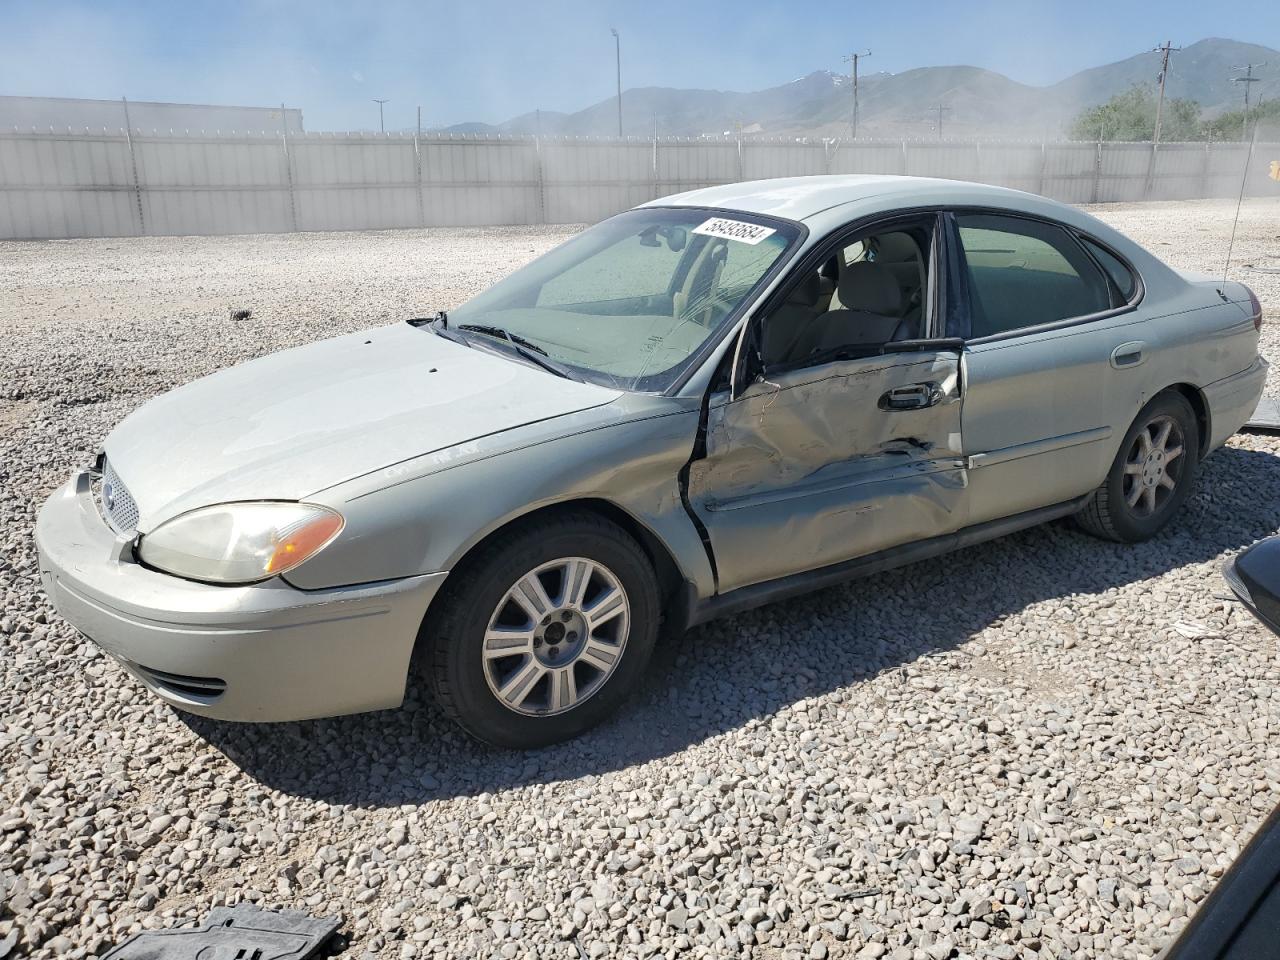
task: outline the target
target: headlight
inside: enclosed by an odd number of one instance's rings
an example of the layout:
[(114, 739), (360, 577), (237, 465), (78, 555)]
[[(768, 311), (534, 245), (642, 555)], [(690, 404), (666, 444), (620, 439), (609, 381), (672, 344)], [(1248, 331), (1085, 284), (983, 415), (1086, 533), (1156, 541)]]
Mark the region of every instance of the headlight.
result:
[(200, 508), (171, 519), (141, 538), (138, 549), (141, 559), (150, 566), (181, 577), (217, 583), (242, 584), (261, 581), (294, 568), (324, 548), (341, 530), (345, 522), (340, 514), (322, 505), (288, 502), (240, 502)]

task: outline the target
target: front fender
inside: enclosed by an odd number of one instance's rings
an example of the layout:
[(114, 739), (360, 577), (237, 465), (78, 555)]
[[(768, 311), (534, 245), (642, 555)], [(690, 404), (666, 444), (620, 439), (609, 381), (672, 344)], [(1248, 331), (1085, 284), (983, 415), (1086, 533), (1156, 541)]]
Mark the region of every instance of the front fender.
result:
[(341, 537), (314, 558), (288, 574), (289, 581), (301, 589), (316, 589), (451, 570), (482, 538), (536, 509), (582, 499), (602, 500), (627, 513), (665, 546), (685, 579), (693, 583), (700, 597), (714, 592), (714, 581), (706, 551), (680, 496), (679, 473), (691, 456), (698, 423), (697, 401), (633, 396), (619, 401), (608, 416), (590, 411), (526, 427), (412, 460), (309, 496), (308, 500), (336, 508), (347, 520)]

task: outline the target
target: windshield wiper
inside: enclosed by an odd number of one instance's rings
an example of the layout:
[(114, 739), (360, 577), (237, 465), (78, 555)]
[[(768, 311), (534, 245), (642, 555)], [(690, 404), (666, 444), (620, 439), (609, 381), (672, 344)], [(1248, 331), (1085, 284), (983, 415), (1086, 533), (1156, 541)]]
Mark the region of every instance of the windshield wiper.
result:
[(546, 350), (517, 334), (512, 333), (504, 328), (493, 325), (475, 324), (463, 324), (453, 329), (472, 333), (476, 333), (508, 342), (519, 356), (563, 378), (570, 379), (578, 379), (571, 375), (565, 367), (550, 359)]
[(528, 349), (542, 356), (547, 356), (547, 351), (541, 347), (536, 345), (519, 335), (512, 333), (504, 328), (492, 325), (474, 324), (464, 324), (455, 328), (459, 330), (478, 333), (505, 340), (511, 343)]

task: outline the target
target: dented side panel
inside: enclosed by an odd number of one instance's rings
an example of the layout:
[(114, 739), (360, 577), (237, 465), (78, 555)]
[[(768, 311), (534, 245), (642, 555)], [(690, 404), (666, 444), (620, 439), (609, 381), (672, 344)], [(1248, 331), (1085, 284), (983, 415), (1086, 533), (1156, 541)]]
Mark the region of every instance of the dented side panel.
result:
[[(965, 474), (960, 433), (961, 388), (957, 353), (911, 353), (838, 362), (757, 381), (731, 403), (726, 395), (713, 396), (708, 413), (704, 457), (692, 463), (689, 480), (689, 501), (708, 533), (718, 567), (720, 592), (829, 565), (909, 541), (951, 532), (965, 524)], [(932, 405), (919, 409), (884, 409), (882, 399), (890, 390), (923, 385), (932, 393)]]

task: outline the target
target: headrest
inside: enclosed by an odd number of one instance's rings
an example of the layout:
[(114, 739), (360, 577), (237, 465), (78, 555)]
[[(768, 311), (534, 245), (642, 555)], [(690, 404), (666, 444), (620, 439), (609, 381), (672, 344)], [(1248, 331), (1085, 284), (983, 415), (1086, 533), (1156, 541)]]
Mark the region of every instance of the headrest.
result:
[(821, 276), (814, 270), (806, 275), (804, 279), (800, 280), (787, 297), (786, 302), (794, 304), (800, 304), (811, 307), (817, 303), (821, 294)]
[(885, 263), (915, 263), (919, 257), (919, 249), (909, 233), (898, 231), (880, 235), (877, 239), (876, 256), (878, 262)]
[(893, 274), (885, 265), (872, 261), (860, 261), (846, 267), (839, 280), (838, 291), (840, 303), (845, 309), (862, 311), (885, 316), (899, 316), (901, 312), (901, 291)]

